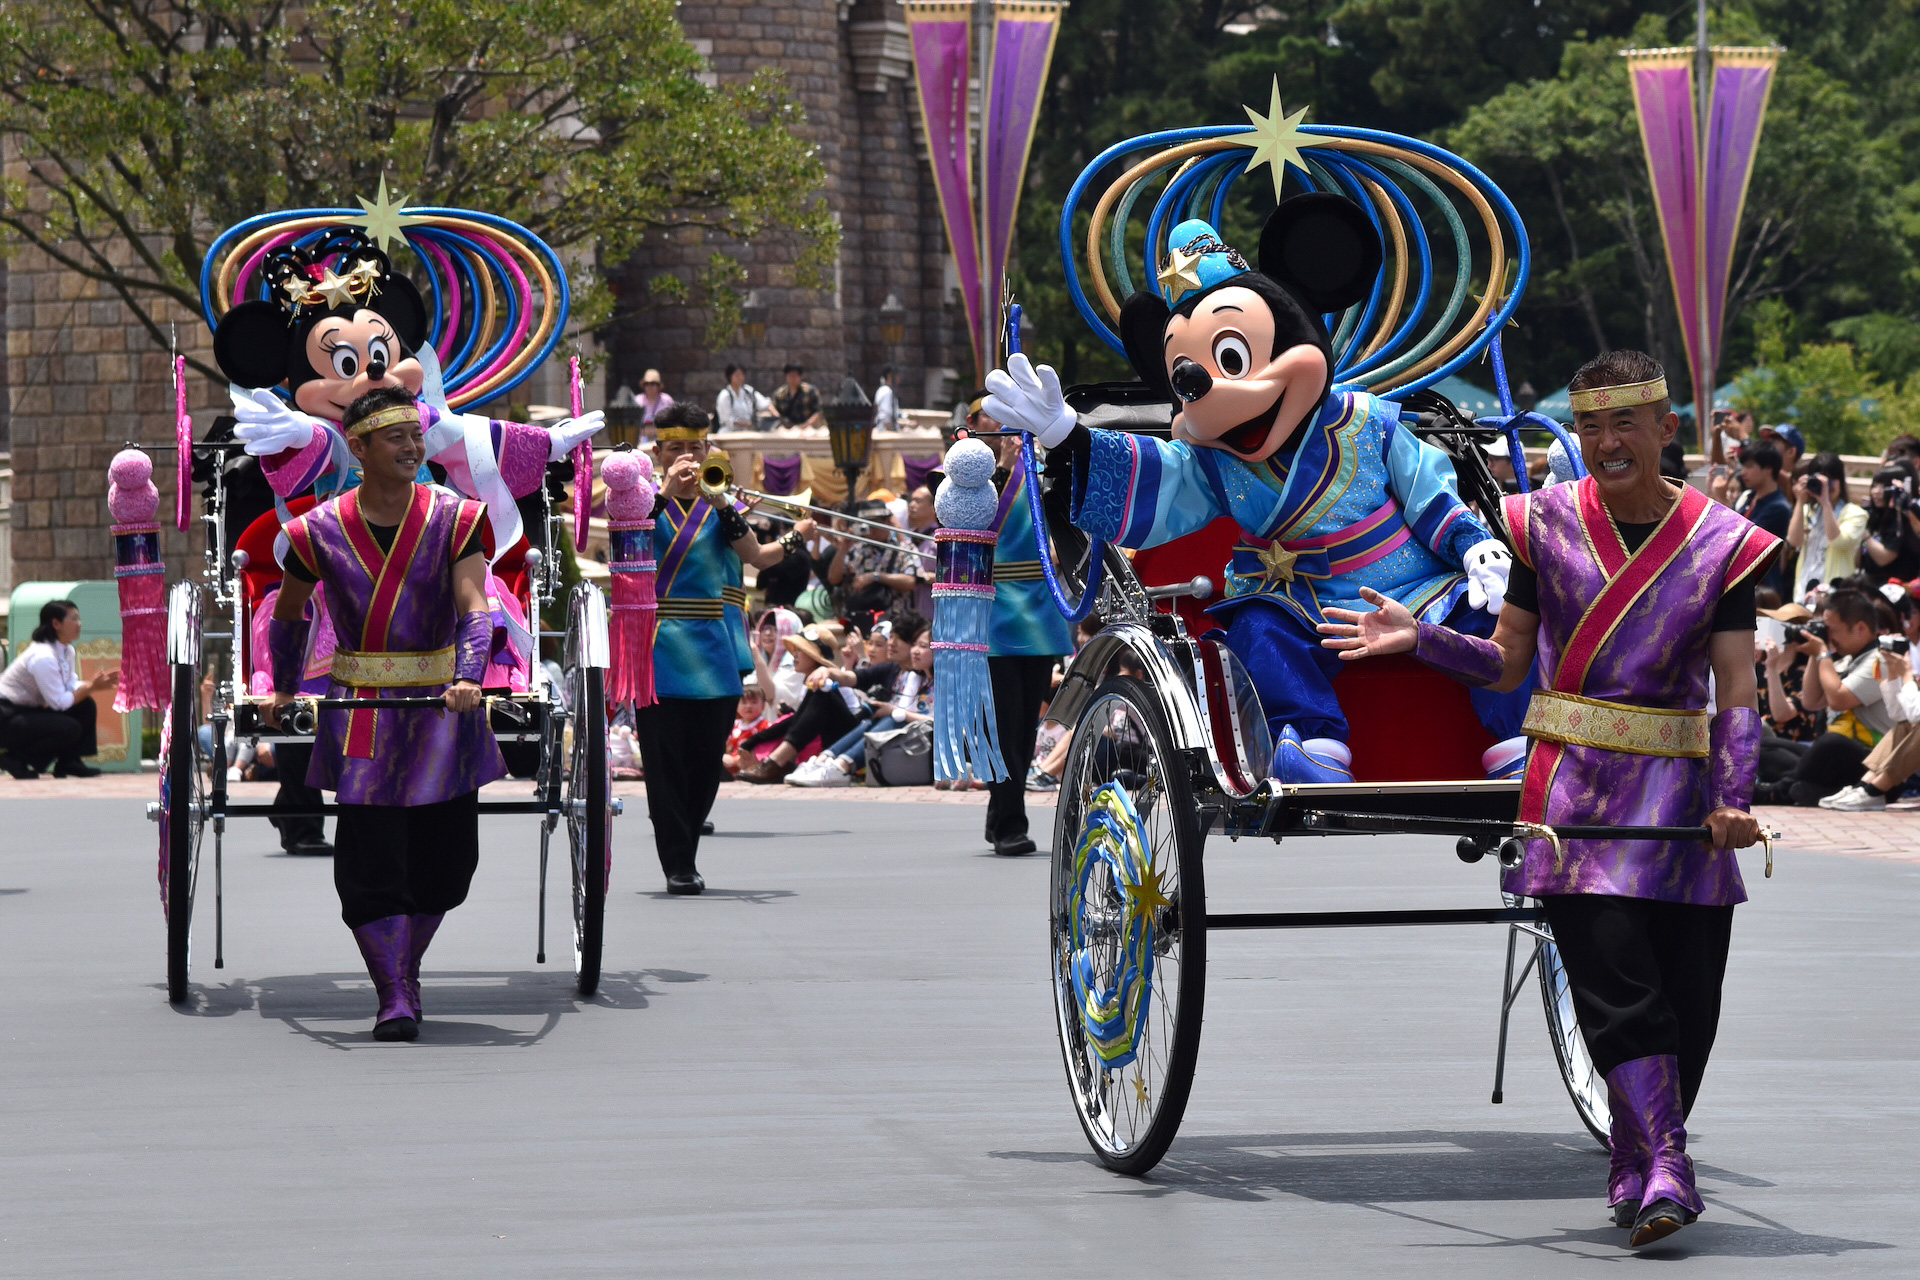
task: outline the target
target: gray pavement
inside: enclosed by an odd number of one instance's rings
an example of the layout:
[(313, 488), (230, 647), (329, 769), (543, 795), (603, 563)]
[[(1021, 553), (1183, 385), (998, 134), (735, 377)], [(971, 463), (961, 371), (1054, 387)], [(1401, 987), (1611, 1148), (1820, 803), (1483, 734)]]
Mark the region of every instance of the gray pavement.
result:
[[(427, 961), (425, 1034), (412, 1046), (370, 1042), (371, 992), (333, 898), (328, 863), (278, 857), (264, 825), (243, 824), (228, 844), (226, 969), (212, 969), (210, 897), (202, 887), (192, 1010), (165, 1004), (153, 833), (136, 800), (14, 800), (0, 807), (0, 964), (4, 964), (4, 1141), (0, 1141), (0, 1273), (9, 1276), (988, 1276), (1238, 1275), (1597, 1276), (1630, 1259), (1601, 1213), (1605, 1159), (1576, 1121), (1554, 1072), (1536, 1001), (1521, 1005), (1504, 1106), (1487, 1105), (1503, 937), (1492, 927), (1215, 935), (1200, 1070), (1181, 1139), (1149, 1179), (1117, 1178), (1092, 1163), (1064, 1092), (1044, 977), (1043, 860), (994, 860), (979, 843), (979, 806), (760, 799), (723, 801), (701, 863), (715, 891), (696, 901), (664, 898), (643, 815), (618, 822), (606, 983), (591, 1002), (571, 996), (563, 895), (554, 894), (552, 965), (533, 965), (535, 831), (532, 819), (489, 819), (473, 900), (448, 922)], [(1738, 917), (1721, 1044), (1693, 1124), (1709, 1214), (1656, 1253), (1703, 1277), (1920, 1274), (1920, 1034), (1913, 1012), (1920, 865), (1787, 852)], [(1344, 844), (1208, 845), (1214, 909), (1483, 904), (1492, 896), (1490, 869), (1462, 867), (1441, 842), (1379, 838)]]

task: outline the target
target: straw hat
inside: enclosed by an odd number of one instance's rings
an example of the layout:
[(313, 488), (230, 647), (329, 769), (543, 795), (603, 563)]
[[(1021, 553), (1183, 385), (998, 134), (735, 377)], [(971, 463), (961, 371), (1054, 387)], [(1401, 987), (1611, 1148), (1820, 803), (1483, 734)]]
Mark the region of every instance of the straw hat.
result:
[(1789, 602), (1775, 609), (1760, 609), (1756, 611), (1761, 615), (1786, 623), (1802, 623), (1813, 618), (1813, 613), (1804, 606), (1797, 603)]
[(783, 636), (782, 641), (789, 651), (797, 656), (803, 654), (820, 664), (829, 666), (837, 664), (837, 646), (835, 634), (826, 625), (810, 624), (795, 635)]

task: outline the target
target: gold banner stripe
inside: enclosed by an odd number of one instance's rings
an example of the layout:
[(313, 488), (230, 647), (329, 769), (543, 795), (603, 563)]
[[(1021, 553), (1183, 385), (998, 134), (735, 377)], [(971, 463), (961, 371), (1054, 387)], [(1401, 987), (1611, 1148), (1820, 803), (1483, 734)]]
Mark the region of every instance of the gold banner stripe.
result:
[(353, 688), (415, 687), (451, 683), (455, 675), (454, 648), (449, 646), (435, 651), (357, 652), (337, 649), (332, 656), (331, 676), (335, 682)]
[(1547, 690), (1535, 690), (1522, 728), (1525, 735), (1535, 739), (1644, 755), (1704, 759), (1709, 753), (1710, 720), (1706, 711), (1638, 707)]

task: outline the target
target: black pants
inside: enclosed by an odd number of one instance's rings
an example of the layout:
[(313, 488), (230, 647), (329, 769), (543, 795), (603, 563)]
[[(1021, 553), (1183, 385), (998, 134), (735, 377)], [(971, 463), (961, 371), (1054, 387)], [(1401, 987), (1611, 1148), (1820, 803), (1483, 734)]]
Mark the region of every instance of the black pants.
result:
[(344, 922), (351, 928), (393, 915), (445, 913), (465, 901), (477, 865), (478, 791), (435, 804), (408, 806), (342, 805), (337, 822), (334, 876)]
[(65, 764), (75, 764), (97, 752), (96, 725), (98, 705), (90, 696), (81, 696), (68, 708), (62, 710), (14, 705), (14, 713), (0, 724), (0, 749), (29, 765), (42, 769), (56, 760)]
[(817, 737), (821, 740), (823, 747), (837, 741), (853, 729), (860, 719), (847, 706), (845, 700), (837, 690), (809, 690), (795, 714), (784, 722), (783, 741), (801, 751)]
[(1673, 1055), (1678, 1058), (1684, 1108), (1692, 1109), (1717, 1032), (1734, 907), (1699, 906), (1602, 895), (1553, 895), (1541, 900), (1565, 965), (1580, 1026), (1596, 1068), (1604, 1075), (1625, 1062), (1648, 1056)]
[(988, 662), (994, 696), (997, 733), (1008, 776), (1007, 781), (990, 784), (985, 836), (989, 842), (1014, 839), (1029, 833), (1025, 806), (1025, 784), (1032, 761), (1040, 709), (1051, 697), (1051, 674), (1057, 658), (1050, 656), (1007, 656), (990, 656)]
[(1795, 769), (1780, 786), (1791, 803), (1805, 807), (1816, 806), (1819, 799), (1860, 782), (1864, 776), (1864, 762), (1871, 749), (1869, 745), (1842, 734), (1827, 732), (1813, 740)]
[(635, 713), (635, 731), (642, 758), (650, 819), (654, 829), (657, 853), (664, 873), (669, 876), (695, 873), (700, 829), (711, 810), (724, 770), (722, 757), (738, 704), (738, 695), (705, 699), (663, 699)]
[[(272, 805), (275, 810), (288, 809), (319, 808), (324, 799), (320, 790), (306, 784), (313, 749), (310, 744), (275, 743), (274, 755), (279, 784)], [(291, 849), (302, 840), (324, 840), (324, 820), (320, 816), (272, 816), (269, 820), (278, 832), (283, 849)]]
[(1762, 732), (1758, 764), (1758, 781), (1771, 784), (1785, 780), (1794, 772), (1809, 749), (1809, 743), (1782, 737), (1767, 729)]

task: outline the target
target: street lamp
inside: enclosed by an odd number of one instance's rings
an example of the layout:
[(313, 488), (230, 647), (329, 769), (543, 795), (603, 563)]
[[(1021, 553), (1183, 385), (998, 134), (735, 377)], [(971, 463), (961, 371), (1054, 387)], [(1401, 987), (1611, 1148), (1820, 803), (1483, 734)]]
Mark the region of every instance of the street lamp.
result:
[(824, 405), (834, 466), (845, 474), (847, 481), (847, 500), (850, 506), (854, 499), (857, 476), (868, 466), (873, 424), (872, 402), (852, 375), (848, 374), (843, 379), (834, 399)]
[(879, 333), (882, 343), (892, 347), (904, 342), (906, 329), (906, 310), (896, 294), (889, 292), (879, 310)]
[(765, 340), (768, 309), (756, 290), (749, 290), (741, 307), (741, 333), (744, 344), (757, 344)]

